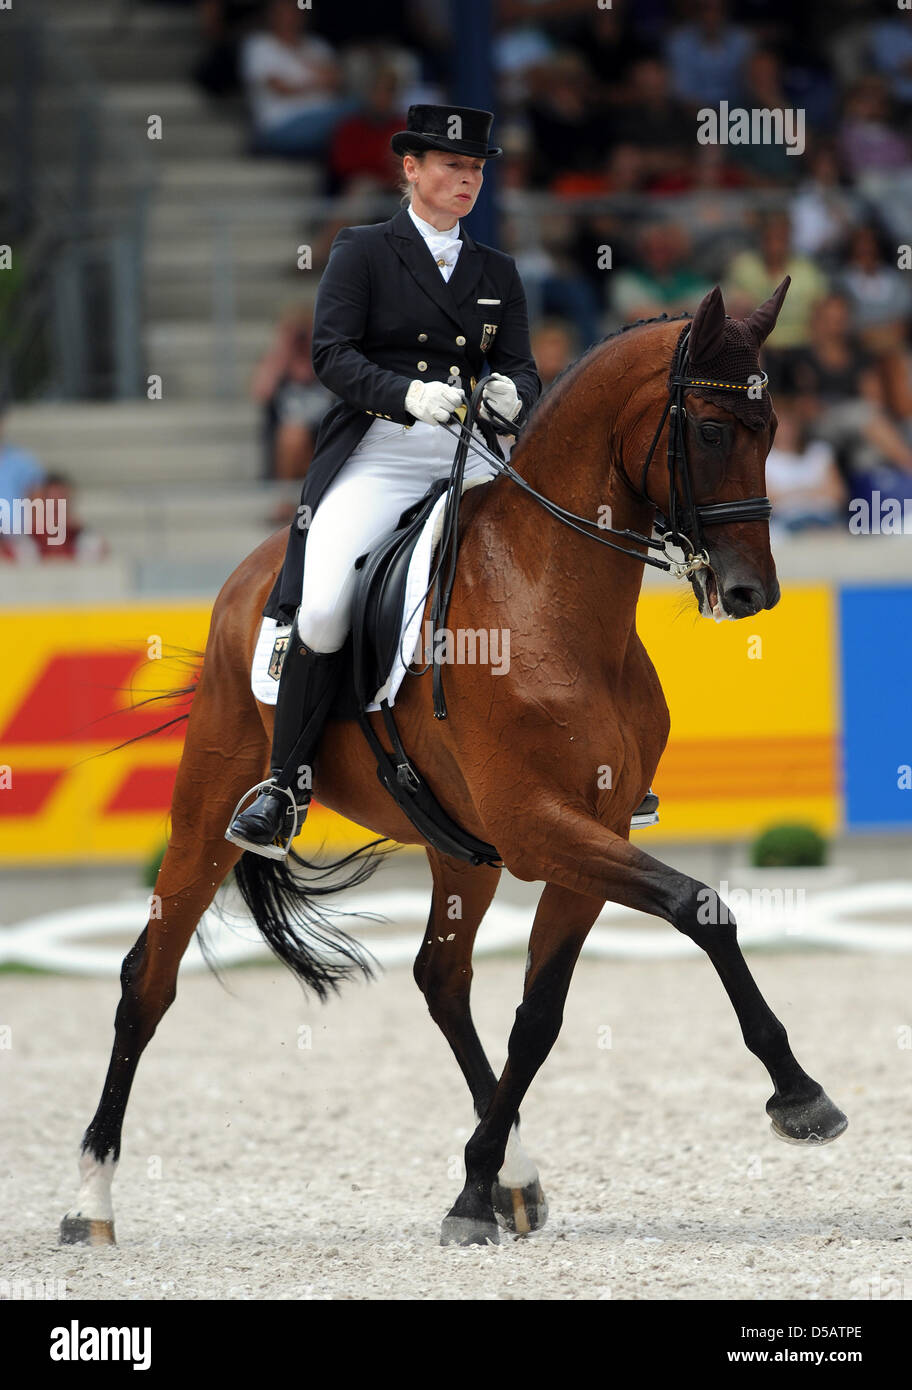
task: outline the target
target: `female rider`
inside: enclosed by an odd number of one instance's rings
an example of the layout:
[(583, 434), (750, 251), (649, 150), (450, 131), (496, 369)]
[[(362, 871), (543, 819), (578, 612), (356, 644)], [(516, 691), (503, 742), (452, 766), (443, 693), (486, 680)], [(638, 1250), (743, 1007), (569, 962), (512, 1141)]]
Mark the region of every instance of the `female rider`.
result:
[[(531, 353), (525, 295), (512, 257), (474, 241), (460, 224), (480, 194), (485, 161), (502, 153), (489, 143), (493, 114), (469, 108), (422, 104), (409, 107), (406, 130), (393, 135), (391, 146), (402, 162), (407, 204), (388, 222), (343, 229), (336, 238), (316, 296), (312, 359), (319, 380), (339, 398), (322, 419), (302, 495), (301, 524), (293, 525), (283, 568), (265, 612), (286, 622), (295, 614), (278, 688), (269, 783), (252, 804), (233, 819), (226, 837), (257, 853), (286, 853), (294, 826), (293, 798), (302, 820), (309, 800), (310, 766), (341, 675), (341, 654), (350, 626), (356, 559), (393, 530), (402, 512), (450, 471), (456, 446), (452, 434), (441, 428), (489, 367), (481, 414), (488, 419), (486, 404), (518, 426), (541, 393), (541, 385)], [(465, 476), (491, 475), (491, 466), (470, 452)]]

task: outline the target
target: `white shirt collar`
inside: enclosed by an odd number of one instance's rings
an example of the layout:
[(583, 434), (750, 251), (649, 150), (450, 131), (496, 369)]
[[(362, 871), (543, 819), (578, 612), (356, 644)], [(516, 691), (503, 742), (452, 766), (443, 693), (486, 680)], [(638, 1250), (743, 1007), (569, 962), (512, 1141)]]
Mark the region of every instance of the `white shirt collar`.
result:
[(444, 243), (452, 243), (460, 240), (460, 225), (458, 220), (453, 228), (441, 231), (417, 215), (409, 204), (408, 211), (413, 222), (425, 240), (433, 240)]

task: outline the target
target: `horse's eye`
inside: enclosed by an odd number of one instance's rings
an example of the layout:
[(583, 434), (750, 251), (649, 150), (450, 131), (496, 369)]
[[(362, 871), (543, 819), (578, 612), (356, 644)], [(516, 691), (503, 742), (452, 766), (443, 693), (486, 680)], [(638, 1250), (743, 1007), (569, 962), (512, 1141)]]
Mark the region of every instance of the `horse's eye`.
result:
[(712, 446), (720, 444), (722, 439), (722, 429), (717, 425), (705, 423), (700, 426), (701, 438), (708, 444)]

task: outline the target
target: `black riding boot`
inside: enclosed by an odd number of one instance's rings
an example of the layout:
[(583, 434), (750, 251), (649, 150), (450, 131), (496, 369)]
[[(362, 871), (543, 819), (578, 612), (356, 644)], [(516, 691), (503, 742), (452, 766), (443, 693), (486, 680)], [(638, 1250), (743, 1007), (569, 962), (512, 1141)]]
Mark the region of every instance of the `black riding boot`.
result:
[[(295, 620), (281, 675), (277, 697), (271, 765), (271, 786), (265, 789), (247, 809), (234, 818), (225, 837), (235, 842), (246, 842), (249, 848), (263, 847), (263, 851), (272, 857), (284, 856), (290, 843), (289, 835), (294, 829), (293, 803), (298, 807), (298, 827), (303, 822), (310, 799), (310, 770), (324, 724), (342, 675), (342, 650), (330, 653), (311, 652), (300, 640)], [(299, 781), (306, 772), (308, 785), (303, 789)]]

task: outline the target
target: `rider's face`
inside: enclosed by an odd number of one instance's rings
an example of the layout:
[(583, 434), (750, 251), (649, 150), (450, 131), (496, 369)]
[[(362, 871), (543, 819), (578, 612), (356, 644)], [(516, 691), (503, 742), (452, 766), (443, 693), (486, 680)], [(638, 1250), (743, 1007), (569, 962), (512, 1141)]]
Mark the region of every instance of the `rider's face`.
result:
[(442, 230), (452, 226), (457, 219), (469, 213), (475, 204), (483, 182), (484, 159), (430, 149), (421, 160), (411, 156), (405, 156), (404, 167), (406, 175), (412, 182), (412, 204), (416, 213)]

